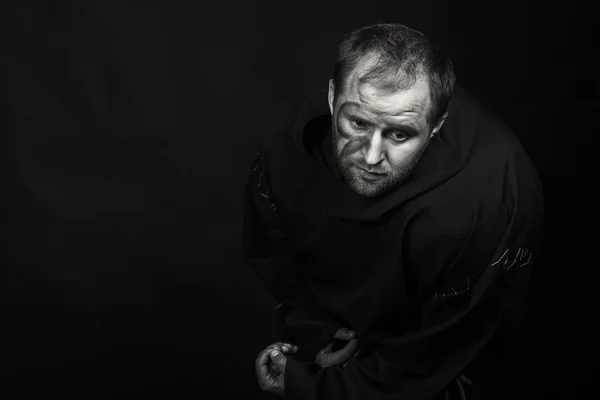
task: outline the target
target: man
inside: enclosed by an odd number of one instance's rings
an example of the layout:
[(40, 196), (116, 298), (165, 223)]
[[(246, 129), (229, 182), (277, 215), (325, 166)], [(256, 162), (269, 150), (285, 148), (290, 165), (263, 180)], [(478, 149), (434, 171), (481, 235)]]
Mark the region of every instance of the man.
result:
[(295, 120), (279, 126), (268, 136), (252, 164), (250, 178), (245, 188), (244, 253), (276, 301), (277, 329), (282, 341), (268, 346), (257, 357), (255, 367), (261, 389), (291, 399), (406, 399), (480, 398), (500, 391), (498, 366), (509, 345), (521, 310), (543, 217), (541, 185), (535, 169), (515, 136), (470, 96), (456, 86), (452, 63), (420, 33), (399, 24), (377, 24), (352, 31), (340, 45), (336, 68), (327, 93), (315, 94)]

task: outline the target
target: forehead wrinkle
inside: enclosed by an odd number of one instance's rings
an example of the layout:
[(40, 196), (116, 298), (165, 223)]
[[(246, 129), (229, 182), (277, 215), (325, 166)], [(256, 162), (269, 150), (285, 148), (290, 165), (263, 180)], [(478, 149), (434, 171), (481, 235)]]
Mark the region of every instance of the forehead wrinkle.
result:
[(387, 110), (378, 110), (374, 109), (365, 103), (359, 103), (350, 101), (350, 102), (345, 103), (348, 107), (350, 111), (366, 114), (373, 116), (382, 121), (390, 121), (393, 123), (404, 123), (413, 122), (420, 127), (422, 114), (417, 110), (403, 110), (397, 113), (391, 112), (387, 112)]
[[(353, 73), (348, 77), (346, 89), (341, 94), (341, 105), (344, 109), (350, 104), (350, 110), (367, 114), (372, 118), (385, 122), (392, 121), (396, 124), (404, 124), (408, 123), (419, 130), (423, 130), (428, 125), (427, 120), (427, 111), (430, 104), (430, 99), (428, 95), (424, 96), (415, 96), (415, 94), (400, 97), (401, 103), (394, 103), (395, 97), (399, 92), (387, 91), (366, 82), (361, 83), (357, 73)], [(425, 90), (424, 94), (428, 94), (429, 87), (427, 81), (419, 79), (409, 88), (400, 92), (408, 93), (412, 90)], [(390, 118), (388, 121), (384, 120)]]
[[(372, 90), (369, 90), (371, 86), (367, 84), (362, 84), (357, 87), (358, 103), (361, 107), (366, 109), (370, 112), (377, 115), (394, 116), (400, 116), (413, 114), (416, 116), (425, 115), (427, 108), (427, 104), (422, 104), (424, 101), (411, 101), (409, 105), (403, 104), (396, 104), (390, 101), (386, 101), (385, 98), (376, 94), (378, 90), (374, 86)], [(377, 110), (370, 104), (377, 103)], [(407, 106), (409, 108), (402, 108)], [(374, 92), (372, 94), (368, 92)]]
[(420, 117), (420, 112), (411, 110), (406, 110), (396, 114), (389, 113), (371, 108), (368, 104), (363, 104), (351, 101), (347, 101), (341, 106), (346, 106), (352, 111), (362, 113), (370, 114), (374, 115), (378, 117), (388, 117), (404, 119), (409, 118), (416, 118)]

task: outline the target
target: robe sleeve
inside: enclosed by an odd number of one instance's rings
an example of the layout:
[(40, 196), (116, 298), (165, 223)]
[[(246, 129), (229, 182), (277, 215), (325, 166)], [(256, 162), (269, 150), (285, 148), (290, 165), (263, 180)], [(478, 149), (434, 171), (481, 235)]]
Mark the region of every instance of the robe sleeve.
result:
[[(541, 188), (536, 174), (523, 159), (514, 159), (506, 169), (502, 210), (483, 223), (475, 221), (469, 226), (463, 249), (442, 274), (437, 287), (444, 290), (436, 291), (422, 303), (420, 314), (421, 325), (417, 329), (399, 334), (392, 332), (371, 332), (366, 339), (373, 343), (366, 352), (351, 360), (346, 368), (324, 368), (288, 357), (285, 379), (285, 398), (297, 400), (352, 400), (356, 399), (383, 400), (401, 399), (405, 400), (432, 399), (442, 394), (483, 351), (506, 318), (508, 311), (526, 290), (533, 261), (533, 249), (537, 249), (538, 236), (543, 218)], [(459, 281), (467, 282), (463, 290), (454, 292)]]
[(243, 237), (243, 251), (246, 259), (277, 304), (275, 313), (276, 327), (279, 340), (291, 343), (299, 347), (296, 358), (300, 360), (313, 361), (317, 353), (331, 341), (335, 332), (343, 326), (320, 311), (308, 288), (307, 283), (300, 267), (300, 256), (291, 248), (281, 224), (277, 210), (277, 205), (272, 197), (267, 175), (263, 170), (261, 150), (252, 161), (250, 175), (244, 190)]

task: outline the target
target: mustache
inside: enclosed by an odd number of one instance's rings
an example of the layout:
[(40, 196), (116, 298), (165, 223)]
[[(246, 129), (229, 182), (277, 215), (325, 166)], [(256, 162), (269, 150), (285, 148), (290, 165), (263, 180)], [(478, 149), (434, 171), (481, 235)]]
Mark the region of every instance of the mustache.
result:
[(370, 168), (366, 166), (364, 166), (359, 163), (355, 163), (355, 167), (356, 166), (370, 173), (383, 175), (389, 173), (386, 171), (382, 171)]
[(360, 167), (358, 167), (364, 169), (366, 171), (371, 174), (379, 175), (383, 175), (387, 174), (387, 171), (382, 171), (372, 170), (368, 168)]

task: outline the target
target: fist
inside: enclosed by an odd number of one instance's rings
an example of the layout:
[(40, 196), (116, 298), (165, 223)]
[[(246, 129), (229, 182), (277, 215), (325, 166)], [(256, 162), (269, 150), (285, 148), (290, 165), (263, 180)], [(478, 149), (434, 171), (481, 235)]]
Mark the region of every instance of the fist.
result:
[(346, 328), (341, 328), (336, 333), (333, 339), (336, 340), (347, 341), (344, 347), (336, 351), (333, 351), (335, 341), (333, 341), (320, 351), (315, 358), (315, 363), (324, 368), (335, 366), (343, 368), (348, 364), (350, 360), (358, 355), (359, 350), (357, 350), (358, 342), (355, 338), (355, 332), (352, 331)]
[(257, 376), (259, 387), (264, 391), (274, 394), (284, 396), (285, 369), (287, 361), (286, 354), (294, 354), (298, 350), (297, 346), (281, 342), (277, 342), (268, 346), (263, 350), (259, 354), (255, 361), (255, 371)]

